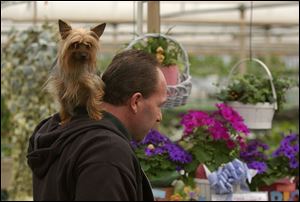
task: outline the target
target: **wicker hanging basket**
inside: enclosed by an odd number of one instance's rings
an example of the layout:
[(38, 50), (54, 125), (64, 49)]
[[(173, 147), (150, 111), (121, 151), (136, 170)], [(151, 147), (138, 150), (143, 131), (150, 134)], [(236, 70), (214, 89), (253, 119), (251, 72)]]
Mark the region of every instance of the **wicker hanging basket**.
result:
[(272, 122), (275, 111), (278, 107), (277, 106), (277, 97), (271, 73), (268, 68), (263, 62), (259, 60), (254, 58), (255, 59), (244, 59), (238, 62), (231, 70), (227, 81), (227, 85), (229, 83), (233, 73), (241, 64), (248, 61), (252, 61), (258, 63), (266, 72), (270, 81), (271, 88), (274, 100), (274, 102), (272, 103), (266, 103), (248, 104), (244, 104), (240, 102), (228, 102), (227, 104), (235, 109), (243, 118), (245, 123), (248, 127), (250, 129), (270, 129), (272, 126)]
[(180, 71), (178, 80), (177, 84), (173, 85), (168, 85), (167, 88), (168, 93), (168, 97), (167, 101), (163, 107), (166, 108), (171, 108), (183, 105), (185, 105), (189, 96), (190, 95), (192, 86), (190, 73), (189, 68), (189, 63), (188, 56), (186, 51), (181, 44), (174, 39), (169, 36), (161, 34), (153, 33), (148, 33), (136, 38), (132, 41), (130, 43), (126, 48), (126, 50), (131, 49), (132, 49), (135, 44), (143, 42), (146, 44), (147, 40), (151, 38), (158, 38), (162, 37), (168, 41), (175, 43), (179, 46), (182, 53), (180, 56), (183, 63), (184, 67), (183, 71)]

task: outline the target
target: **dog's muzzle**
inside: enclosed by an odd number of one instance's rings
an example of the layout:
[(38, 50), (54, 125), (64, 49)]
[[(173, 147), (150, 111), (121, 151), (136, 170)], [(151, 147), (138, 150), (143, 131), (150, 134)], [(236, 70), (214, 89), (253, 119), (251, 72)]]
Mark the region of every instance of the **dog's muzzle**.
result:
[(73, 55), (76, 60), (84, 61), (89, 59), (89, 54), (85, 52), (75, 52)]

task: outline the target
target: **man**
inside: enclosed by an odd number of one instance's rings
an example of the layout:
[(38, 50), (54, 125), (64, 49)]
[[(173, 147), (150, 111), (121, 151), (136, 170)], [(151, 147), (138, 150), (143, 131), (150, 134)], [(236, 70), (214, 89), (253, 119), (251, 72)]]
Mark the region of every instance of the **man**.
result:
[(33, 172), (33, 190), (34, 200), (134, 200), (153, 200), (151, 187), (130, 145), (130, 140), (134, 139), (138, 141), (142, 140), (148, 132), (156, 123), (161, 121), (161, 108), (166, 100), (167, 95), (166, 88), (166, 82), (157, 62), (152, 56), (141, 51), (129, 50), (116, 55), (102, 77), (105, 84), (105, 95), (103, 99), (104, 116), (100, 121), (90, 120), (85, 108), (77, 108), (75, 115), (67, 125), (59, 126), (60, 119), (58, 113), (43, 121), (38, 125), (30, 139), (28, 154), (28, 163)]

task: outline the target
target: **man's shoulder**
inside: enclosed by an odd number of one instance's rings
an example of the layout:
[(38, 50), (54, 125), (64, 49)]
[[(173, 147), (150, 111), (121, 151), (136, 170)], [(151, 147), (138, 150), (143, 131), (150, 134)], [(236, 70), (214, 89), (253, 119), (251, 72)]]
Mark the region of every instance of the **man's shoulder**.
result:
[(109, 147), (109, 151), (112, 152), (117, 153), (119, 152), (124, 154), (128, 153), (132, 153), (132, 151), (129, 140), (122, 136), (123, 134), (115, 128), (103, 128), (99, 127), (89, 131), (87, 133), (85, 138), (89, 139), (93, 139), (93, 143), (105, 147)]
[(89, 130), (80, 140), (77, 140), (81, 143), (77, 149), (81, 151), (79, 156), (85, 163), (89, 162), (90, 163), (98, 163), (102, 164), (102, 163), (116, 167), (121, 170), (127, 173), (131, 173), (137, 163), (137, 160), (134, 152), (130, 145), (130, 142), (125, 139), (126, 138), (121, 137), (118, 131), (100, 127)]
[(132, 155), (133, 151), (130, 145), (130, 140), (126, 138), (126, 136), (112, 123), (108, 120), (104, 119), (93, 123), (95, 124), (95, 125), (86, 131), (84, 136), (82, 136), (82, 143), (86, 143), (86, 145), (88, 145), (93, 146), (99, 150), (105, 151), (111, 153), (111, 155), (122, 154), (121, 157), (123, 154), (123, 157), (127, 156), (126, 154)]
[(96, 121), (92, 121), (94, 122), (90, 125), (90, 129), (85, 132), (90, 136), (95, 138), (100, 137), (105, 137), (109, 139), (112, 143), (118, 143), (122, 144), (127, 143), (127, 145), (129, 141), (123, 133), (110, 121), (106, 119), (102, 119), (104, 120)]

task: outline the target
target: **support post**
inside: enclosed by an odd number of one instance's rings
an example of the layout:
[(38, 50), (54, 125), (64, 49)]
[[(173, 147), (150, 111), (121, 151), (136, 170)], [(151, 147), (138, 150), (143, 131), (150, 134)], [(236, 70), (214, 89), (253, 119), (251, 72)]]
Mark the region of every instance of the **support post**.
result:
[[(245, 9), (244, 5), (241, 5), (239, 9), (240, 11), (240, 43), (240, 60), (244, 59), (246, 58), (246, 54), (245, 39)], [(246, 68), (245, 63), (242, 63), (239, 68), (240, 73), (243, 74), (246, 72)]]
[(160, 2), (158, 1), (148, 1), (148, 17), (147, 21), (148, 25), (147, 27), (148, 29), (148, 33), (160, 33)]

